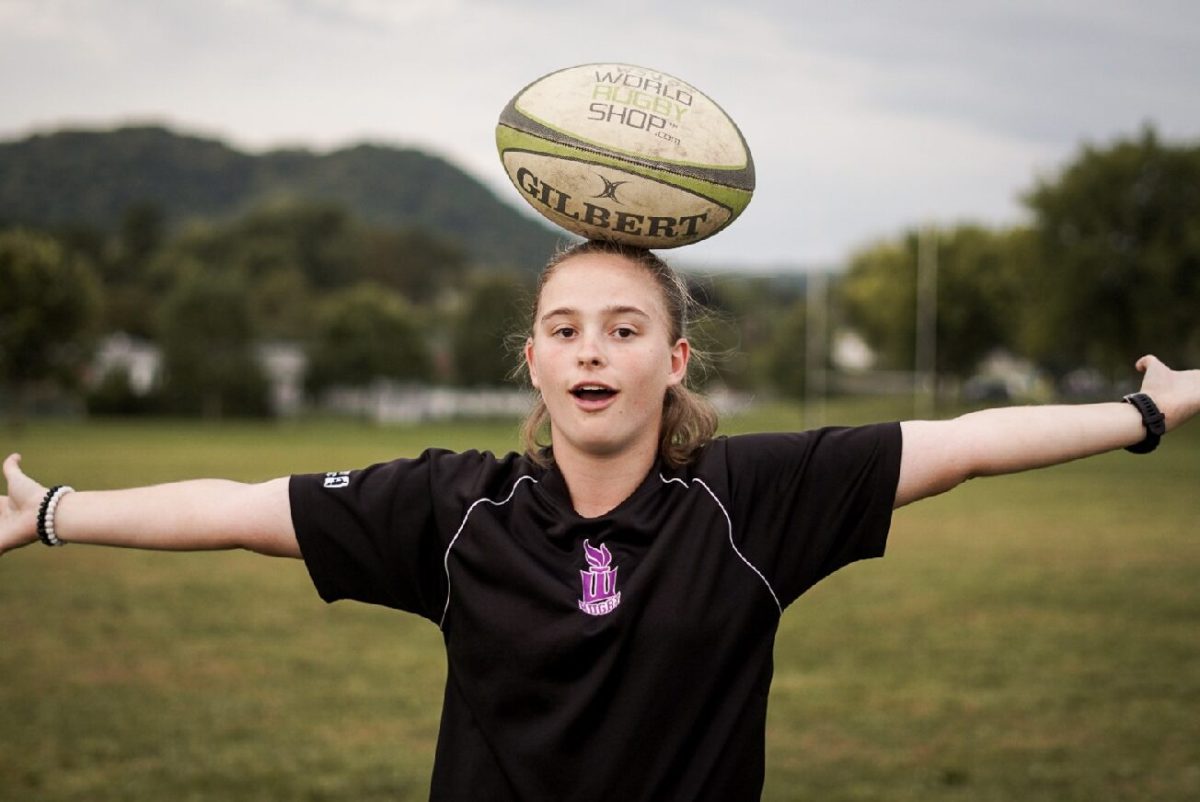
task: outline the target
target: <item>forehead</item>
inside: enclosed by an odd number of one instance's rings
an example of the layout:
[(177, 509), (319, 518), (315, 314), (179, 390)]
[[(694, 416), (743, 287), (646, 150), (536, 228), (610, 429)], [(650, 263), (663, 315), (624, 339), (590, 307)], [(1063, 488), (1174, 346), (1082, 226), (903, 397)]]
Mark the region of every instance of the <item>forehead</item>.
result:
[(549, 310), (564, 308), (585, 312), (618, 306), (632, 306), (665, 320), (666, 314), (662, 290), (647, 269), (619, 255), (597, 253), (574, 256), (559, 264), (545, 281), (538, 300), (539, 315)]

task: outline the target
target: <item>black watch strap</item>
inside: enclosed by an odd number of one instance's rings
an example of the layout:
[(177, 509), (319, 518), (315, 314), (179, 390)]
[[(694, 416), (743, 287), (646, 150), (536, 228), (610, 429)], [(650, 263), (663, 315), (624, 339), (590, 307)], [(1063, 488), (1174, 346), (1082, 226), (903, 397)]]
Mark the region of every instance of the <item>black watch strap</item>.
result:
[(1141, 442), (1126, 448), (1129, 452), (1137, 454), (1144, 454), (1152, 452), (1158, 445), (1162, 435), (1166, 433), (1165, 417), (1150, 397), (1143, 393), (1135, 393), (1124, 396), (1122, 400), (1132, 405), (1140, 412), (1146, 432), (1146, 436)]

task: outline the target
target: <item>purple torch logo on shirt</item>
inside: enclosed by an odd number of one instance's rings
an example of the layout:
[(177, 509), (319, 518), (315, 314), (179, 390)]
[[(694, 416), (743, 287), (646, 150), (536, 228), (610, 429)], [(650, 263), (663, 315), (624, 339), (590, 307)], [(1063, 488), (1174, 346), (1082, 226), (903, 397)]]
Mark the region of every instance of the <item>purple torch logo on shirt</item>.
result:
[(586, 559), (589, 564), (589, 570), (580, 572), (582, 581), (582, 598), (578, 602), (579, 609), (588, 614), (596, 616), (608, 614), (619, 605), (622, 596), (616, 589), (617, 567), (611, 567), (612, 555), (603, 543), (598, 549), (592, 547), (586, 539), (583, 544)]

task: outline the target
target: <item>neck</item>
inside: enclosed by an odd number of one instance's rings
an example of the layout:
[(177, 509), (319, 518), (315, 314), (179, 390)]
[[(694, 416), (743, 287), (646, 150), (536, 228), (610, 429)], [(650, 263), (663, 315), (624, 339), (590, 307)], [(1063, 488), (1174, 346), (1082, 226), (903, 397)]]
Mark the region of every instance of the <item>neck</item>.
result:
[(568, 488), (572, 505), (577, 513), (584, 517), (597, 517), (612, 510), (632, 494), (645, 478), (655, 461), (657, 452), (656, 443), (649, 449), (643, 448), (613, 455), (594, 455), (566, 449), (561, 453), (556, 448), (554, 458)]

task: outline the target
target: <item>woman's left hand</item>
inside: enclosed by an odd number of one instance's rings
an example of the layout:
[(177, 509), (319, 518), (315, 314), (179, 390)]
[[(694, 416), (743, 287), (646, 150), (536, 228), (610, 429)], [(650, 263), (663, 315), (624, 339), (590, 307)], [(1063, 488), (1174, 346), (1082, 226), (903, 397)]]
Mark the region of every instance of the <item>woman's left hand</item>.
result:
[(1150, 396), (1165, 417), (1165, 424), (1169, 432), (1200, 412), (1200, 370), (1190, 370), (1178, 371), (1170, 368), (1153, 355), (1145, 355), (1135, 365), (1144, 375), (1140, 391)]

